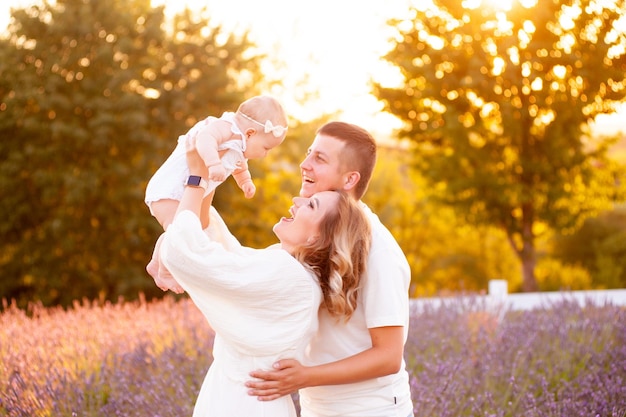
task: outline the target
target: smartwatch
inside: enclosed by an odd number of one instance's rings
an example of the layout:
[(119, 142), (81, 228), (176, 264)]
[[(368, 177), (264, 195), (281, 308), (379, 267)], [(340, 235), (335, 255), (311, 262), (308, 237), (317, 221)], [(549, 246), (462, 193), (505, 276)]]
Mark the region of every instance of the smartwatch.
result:
[(192, 175), (190, 175), (187, 179), (184, 186), (188, 186), (201, 188), (206, 191), (208, 188), (208, 182), (200, 176)]

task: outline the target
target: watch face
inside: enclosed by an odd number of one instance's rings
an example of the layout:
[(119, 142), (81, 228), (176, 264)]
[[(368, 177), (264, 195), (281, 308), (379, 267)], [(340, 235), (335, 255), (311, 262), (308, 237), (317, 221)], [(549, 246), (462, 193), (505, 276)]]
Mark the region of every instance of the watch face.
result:
[(188, 181), (188, 185), (195, 186), (200, 186), (201, 178), (200, 176), (189, 176)]

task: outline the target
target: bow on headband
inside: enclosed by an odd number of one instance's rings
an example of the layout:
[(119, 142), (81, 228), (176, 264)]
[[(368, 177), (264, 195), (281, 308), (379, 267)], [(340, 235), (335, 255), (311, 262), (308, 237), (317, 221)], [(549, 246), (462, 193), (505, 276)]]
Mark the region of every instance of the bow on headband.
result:
[(287, 127), (280, 125), (274, 126), (272, 122), (269, 120), (266, 121), (265, 124), (261, 123), (249, 116), (245, 114), (240, 112), (241, 115), (248, 120), (260, 126), (264, 127), (264, 133), (272, 133), (276, 137), (280, 137), (286, 133)]
[(270, 132), (276, 137), (280, 137), (286, 132), (287, 128), (281, 125), (278, 125), (274, 126), (270, 120), (267, 120), (264, 126), (264, 132), (266, 133), (270, 133)]

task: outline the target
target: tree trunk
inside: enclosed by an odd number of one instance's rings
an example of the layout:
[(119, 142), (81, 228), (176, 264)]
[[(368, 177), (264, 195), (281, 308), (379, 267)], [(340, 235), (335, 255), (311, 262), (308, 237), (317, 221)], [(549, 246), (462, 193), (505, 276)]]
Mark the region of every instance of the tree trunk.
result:
[(522, 248), (519, 255), (522, 265), (522, 278), (523, 276), (522, 289), (523, 292), (535, 292), (539, 289), (535, 277), (536, 255), (536, 250), (534, 244), (534, 236), (532, 230), (534, 218), (532, 206), (529, 203), (522, 208), (523, 213), (522, 224)]
[(538, 286), (535, 278), (536, 256), (536, 252), (534, 244), (534, 236), (532, 232), (533, 220), (532, 209), (532, 205), (526, 205), (522, 207), (523, 214), (521, 236), (513, 230), (506, 230), (509, 242), (521, 263), (522, 269), (522, 292), (534, 292), (538, 291)]
[[(534, 292), (538, 291), (538, 286), (534, 274), (536, 263), (534, 246), (531, 243), (531, 247), (528, 250), (528, 254), (524, 253), (521, 258), (522, 266), (522, 277), (523, 275), (522, 290), (524, 292)], [(526, 247), (523, 251), (526, 252)], [(526, 246), (526, 243), (523, 245)]]

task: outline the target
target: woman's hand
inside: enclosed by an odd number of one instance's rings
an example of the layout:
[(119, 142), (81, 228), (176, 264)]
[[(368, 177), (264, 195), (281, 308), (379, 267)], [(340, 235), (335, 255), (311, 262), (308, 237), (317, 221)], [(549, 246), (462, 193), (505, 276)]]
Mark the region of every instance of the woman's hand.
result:
[(190, 175), (196, 175), (206, 179), (208, 176), (208, 169), (205, 164), (198, 152), (196, 146), (196, 137), (189, 137), (186, 143), (186, 156), (188, 167), (189, 167)]

